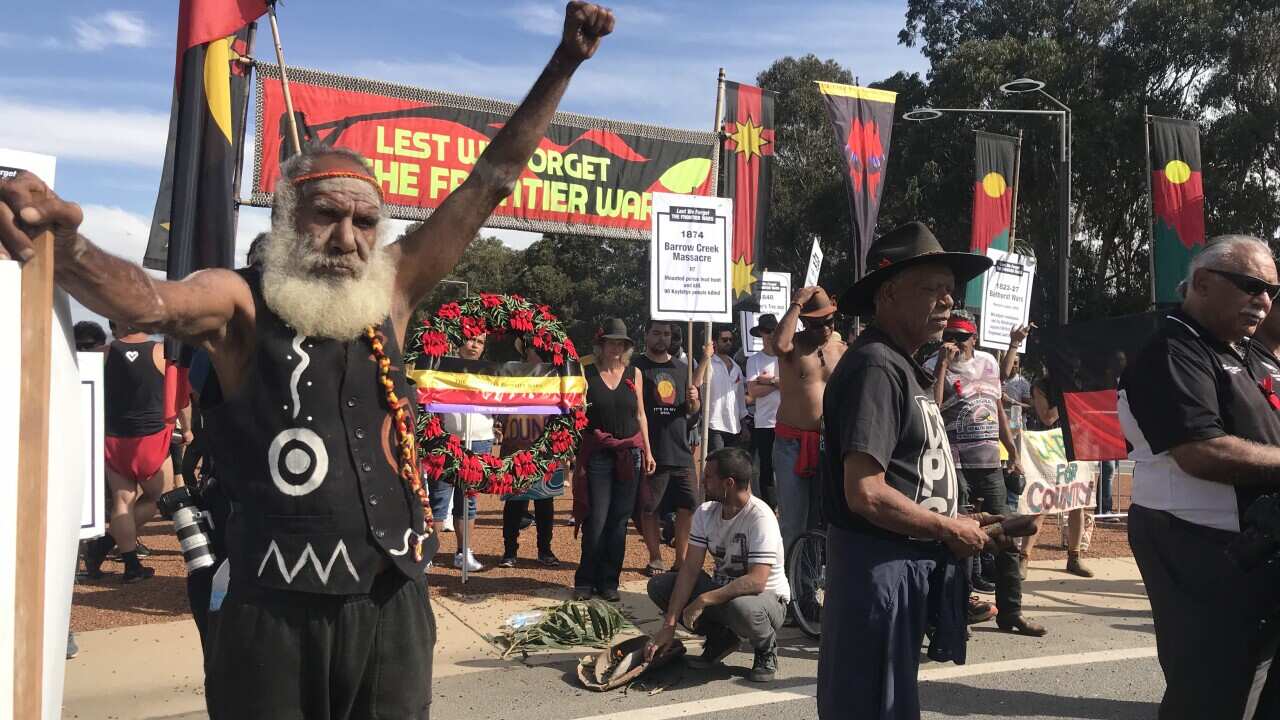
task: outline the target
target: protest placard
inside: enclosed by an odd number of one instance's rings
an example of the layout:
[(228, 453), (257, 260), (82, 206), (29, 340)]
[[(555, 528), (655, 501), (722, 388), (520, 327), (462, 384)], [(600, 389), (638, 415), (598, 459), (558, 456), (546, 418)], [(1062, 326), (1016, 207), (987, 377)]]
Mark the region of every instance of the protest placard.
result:
[(650, 316), (655, 319), (709, 322), (732, 322), (731, 272), (729, 250), (732, 234), (732, 201), (726, 198), (654, 193), (651, 237)]
[[(1032, 291), (1035, 274), (1035, 258), (989, 248), (986, 253), (994, 262), (992, 268), (986, 272), (980, 313), (979, 346), (990, 349), (1003, 350), (1009, 347), (1011, 329), (1028, 323)], [(1026, 344), (1025, 338), (1018, 352), (1025, 352)]]
[(1018, 512), (1024, 514), (1057, 514), (1083, 507), (1093, 507), (1096, 503), (1095, 497), (1098, 469), (1098, 462), (1068, 462), (1061, 429), (1046, 431), (1025, 431), (1021, 433), (1020, 459), (1026, 480), (1026, 486), (1019, 500)]
[(792, 294), (790, 273), (765, 271), (761, 278), (760, 313), (745, 311), (741, 313), (741, 330), (740, 334), (743, 340), (745, 354), (751, 355), (764, 349), (762, 339), (750, 335), (750, 330), (756, 325), (761, 314), (773, 313), (779, 319), (787, 312)]

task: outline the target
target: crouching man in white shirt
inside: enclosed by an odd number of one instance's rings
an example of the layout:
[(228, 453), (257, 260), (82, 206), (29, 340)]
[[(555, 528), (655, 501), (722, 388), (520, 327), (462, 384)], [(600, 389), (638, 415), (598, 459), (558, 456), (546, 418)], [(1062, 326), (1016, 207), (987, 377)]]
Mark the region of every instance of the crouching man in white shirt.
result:
[[(706, 638), (702, 655), (689, 661), (695, 667), (710, 667), (718, 664), (746, 640), (756, 653), (749, 679), (756, 682), (772, 682), (777, 671), (777, 630), (783, 625), (790, 594), (784, 571), (783, 543), (777, 519), (766, 503), (751, 494), (752, 464), (749, 454), (738, 448), (724, 448), (709, 455), (703, 483), (708, 500), (694, 513), (687, 557), (678, 573), (667, 573), (649, 580), (648, 595), (665, 613), (663, 625), (646, 649), (650, 659), (673, 641), (677, 623)], [(715, 560), (714, 577), (702, 570), (708, 550)]]

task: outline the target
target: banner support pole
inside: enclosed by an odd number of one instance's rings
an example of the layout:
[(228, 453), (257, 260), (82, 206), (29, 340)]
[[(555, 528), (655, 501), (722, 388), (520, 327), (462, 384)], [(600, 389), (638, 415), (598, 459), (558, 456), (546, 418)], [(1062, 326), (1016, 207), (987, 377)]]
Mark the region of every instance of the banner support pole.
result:
[(1016, 252), (1014, 245), (1016, 241), (1016, 225), (1018, 202), (1018, 193), (1020, 181), (1020, 166), (1023, 134), (1023, 130), (1019, 129), (1017, 147), (1015, 157), (1011, 203), (1011, 220), (1010, 231), (1009, 252)]
[(277, 61), (280, 71), (282, 90), (288, 116), (291, 143), (295, 154), (301, 154), (301, 143), (294, 110), (280, 36), (275, 8), (276, 3), (273, 1), (268, 4), (268, 15), (273, 37)]
[(246, 53), (237, 60), (245, 69), (247, 75), (242, 100), (242, 106), (243, 110), (238, 131), (235, 136), (240, 139), (233, 179), (233, 217), (232, 232), (234, 238), (238, 228), (238, 222), (241, 203), (240, 199), (243, 177), (243, 169), (245, 153), (245, 141), (249, 111), (249, 100), (252, 88), (252, 75), (257, 66), (252, 58), (257, 26), (256, 21), (249, 25), (246, 47)]
[(1149, 265), (1151, 300), (1151, 306), (1154, 307), (1157, 303), (1155, 259), (1156, 243), (1154, 232), (1153, 186), (1152, 181), (1153, 174), (1151, 157), (1150, 138), (1150, 129), (1151, 117), (1148, 111), (1148, 105), (1143, 106), (1144, 143), (1146, 170), (1146, 180), (1148, 184), (1146, 203), (1148, 214)]
[[(712, 357), (707, 361), (707, 371), (704, 377), (703, 391), (701, 398), (703, 411), (701, 455), (702, 459), (700, 466), (704, 473), (709, 446), (709, 440), (710, 392), (716, 354), (713, 349)], [(716, 152), (720, 153), (723, 140), (722, 136), (723, 128), (723, 110), (725, 94), (725, 70), (721, 66), (718, 73), (714, 131), (717, 143)], [(720, 190), (719, 175), (712, 179), (712, 195), (718, 197)], [(706, 322), (706, 342), (712, 342), (713, 323)], [(701, 485), (701, 477), (698, 484)]]

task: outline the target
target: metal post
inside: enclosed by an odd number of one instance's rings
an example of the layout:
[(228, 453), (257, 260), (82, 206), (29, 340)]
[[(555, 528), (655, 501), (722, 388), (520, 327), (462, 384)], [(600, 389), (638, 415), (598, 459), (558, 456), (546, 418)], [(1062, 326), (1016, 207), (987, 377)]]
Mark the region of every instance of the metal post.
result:
[(249, 24), (245, 55), (236, 60), (242, 65), (247, 76), (243, 95), (241, 99), (243, 111), (238, 130), (236, 136), (240, 138), (240, 145), (237, 149), (237, 158), (233, 178), (233, 218), (232, 237), (234, 238), (238, 229), (238, 222), (245, 150), (245, 141), (249, 108), (249, 99), (252, 88), (252, 74), (256, 65), (251, 56), (256, 35), (257, 22)]
[[(713, 344), (712, 356), (706, 361), (707, 369), (704, 379), (702, 425), (701, 466), (705, 472), (706, 459), (708, 455), (709, 441), (710, 393), (713, 375), (715, 371), (714, 366), (717, 354)], [(706, 325), (706, 340), (709, 344), (713, 342), (712, 336), (713, 326), (709, 321)]]
[(1020, 166), (1023, 132), (1020, 128), (1018, 134), (1018, 142), (1015, 157), (1011, 203), (1011, 214), (1010, 235), (1008, 252), (1016, 252), (1014, 245), (1016, 240), (1016, 224), (1018, 204), (1018, 192), (1020, 181)]
[[(460, 550), (462, 554), (461, 563), (461, 584), (465, 585), (468, 579), (469, 572), (468, 563), (469, 540), (468, 526), (469, 518), (468, 507), (469, 499), (464, 489), (461, 500), (462, 506), (458, 511), (460, 515), (460, 527), (456, 528), (459, 539)], [(468, 450), (472, 450), (471, 433), (472, 420), (471, 413), (466, 413), (463, 417), (464, 447)], [(455, 490), (462, 481), (460, 475), (455, 481)]]
[[(268, 7), (268, 15), (273, 37), (277, 59), (280, 70), (282, 89), (288, 115), (291, 141), (295, 155), (301, 153), (301, 144), (291, 94), (283, 52), (275, 9), (275, 2), (269, 2)], [(263, 128), (258, 128), (258, 132), (263, 132)]]
[(1153, 173), (1151, 157), (1150, 136), (1150, 116), (1148, 110), (1148, 106), (1144, 105), (1143, 119), (1144, 127), (1144, 144), (1146, 168), (1146, 180), (1148, 184), (1148, 192), (1146, 202), (1148, 214), (1149, 262), (1151, 297), (1152, 306), (1156, 306), (1157, 300), (1155, 258), (1156, 243), (1154, 233), (1153, 187)]
[(1060, 223), (1060, 232), (1058, 258), (1058, 306), (1059, 324), (1066, 325), (1069, 321), (1069, 294), (1070, 256), (1072, 236), (1071, 227), (1071, 208), (1070, 204), (1071, 192), (1070, 111), (1065, 111), (1059, 118), (1060, 128), (1060, 181), (1059, 185)]

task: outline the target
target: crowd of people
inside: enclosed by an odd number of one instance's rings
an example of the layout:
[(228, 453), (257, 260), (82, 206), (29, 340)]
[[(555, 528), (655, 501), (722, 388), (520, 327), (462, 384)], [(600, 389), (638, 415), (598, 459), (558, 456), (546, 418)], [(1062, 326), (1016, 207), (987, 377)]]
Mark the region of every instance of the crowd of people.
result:
[[(110, 344), (100, 328), (77, 327), (77, 347), (106, 352), (109, 534), (83, 549), (87, 576), (100, 578), (107, 553), (118, 551), (124, 583), (152, 577), (138, 533), (177, 478), (171, 448), (199, 444), (202, 483), (216, 565), (190, 571), (189, 589), (204, 648), (207, 704), (212, 718), (338, 717), (429, 717), (435, 626), (425, 579), (447, 522), (458, 536), (452, 564), (471, 573), (484, 569), (463, 539), (473, 531), (477, 503), (454, 478), (426, 481), (414, 450), (412, 393), (400, 349), (416, 307), (449, 271), (530, 158), (575, 70), (613, 28), (609, 10), (573, 1), (559, 46), (527, 97), (483, 153), (469, 177), (420, 227), (386, 244), (383, 193), (362, 157), (341, 148), (311, 145), (282, 164), (271, 224), (243, 269), (208, 269), (179, 282), (160, 282), (80, 235), (81, 211), (27, 172), (0, 182), (0, 258), (29, 258), (32, 236), (53, 232), (59, 283), (90, 309), (114, 319)], [(976, 317), (955, 308), (958, 288), (991, 266), (984, 256), (946, 251), (926, 225), (910, 222), (877, 238), (867, 250), (867, 272), (837, 302), (820, 287), (801, 288), (781, 318), (763, 314), (749, 331), (764, 347), (747, 358), (732, 327), (718, 327), (699, 354), (673, 323), (650, 319), (642, 330), (643, 353), (623, 320), (604, 320), (585, 368), (587, 423), (572, 472), (576, 524), (582, 539), (571, 596), (616, 601), (632, 522), (647, 552), (648, 595), (664, 614), (647, 653), (663, 653), (681, 627), (705, 638), (695, 666), (714, 666), (746, 641), (755, 655), (749, 679), (766, 683), (778, 674), (778, 640), (793, 592), (785, 574), (787, 552), (810, 528), (827, 527), (826, 586), (818, 669), (818, 709), (821, 717), (919, 718), (917, 674), (926, 633), (930, 658), (964, 662), (969, 624), (994, 619), (1000, 630), (1036, 637), (1047, 631), (1021, 612), (1022, 584), (1040, 517), (1015, 514), (1021, 467), (1019, 430), (1056, 428), (1060, 419), (1047, 372), (1032, 383), (1019, 375), (1017, 350), (1031, 329), (1018, 327), (1001, 358), (976, 349)], [(1223, 561), (1246, 526), (1246, 510), (1280, 478), (1280, 318), (1275, 262), (1265, 242), (1233, 235), (1213, 243), (1192, 262), (1181, 306), (1118, 378), (1121, 421), (1136, 465), (1129, 537), (1151, 600), (1161, 665), (1168, 681), (1161, 718), (1261, 717), (1277, 711), (1267, 674), (1280, 639), (1276, 571)], [(446, 416), (443, 426), (475, 452), (520, 450), (538, 436), (543, 417)], [(504, 506), (502, 567), (514, 567), (531, 500), (539, 564), (553, 568), (554, 499), (511, 497)], [(190, 410), (169, 389), (157, 335), (193, 346)], [(1092, 512), (1072, 512), (1067, 570), (1082, 577)], [(467, 361), (484, 358), (487, 338), (477, 334), (451, 351)], [(847, 342), (835, 327), (838, 312), (869, 322)], [(668, 525), (675, 562), (666, 565), (661, 544)], [(535, 347), (516, 347), (527, 363), (545, 360)], [(994, 606), (972, 593), (993, 589)]]

